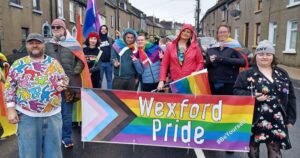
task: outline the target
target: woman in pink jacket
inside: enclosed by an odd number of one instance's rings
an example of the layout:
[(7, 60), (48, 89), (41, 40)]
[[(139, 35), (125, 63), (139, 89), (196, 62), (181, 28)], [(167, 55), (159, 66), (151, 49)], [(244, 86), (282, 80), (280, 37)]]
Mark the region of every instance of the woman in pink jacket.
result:
[(202, 69), (203, 69), (204, 63), (203, 58), (200, 47), (198, 46), (196, 33), (195, 32), (193, 26), (189, 24), (184, 24), (178, 36), (172, 43), (168, 45), (166, 50), (161, 64), (160, 75), (160, 81), (158, 85), (157, 89), (161, 90), (163, 87), (166, 80), (167, 73), (169, 68), (170, 68), (171, 81), (172, 80), (177, 80), (181, 78), (189, 75)]

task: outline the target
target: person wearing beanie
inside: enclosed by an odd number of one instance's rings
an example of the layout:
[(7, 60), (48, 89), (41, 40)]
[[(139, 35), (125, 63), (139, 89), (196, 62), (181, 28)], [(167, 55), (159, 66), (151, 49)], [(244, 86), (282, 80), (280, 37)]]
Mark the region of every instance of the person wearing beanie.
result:
[(102, 84), (102, 82), (104, 78), (104, 73), (106, 78), (107, 84), (107, 89), (112, 89), (112, 70), (111, 55), (111, 51), (114, 41), (112, 38), (108, 37), (108, 28), (106, 25), (102, 25), (99, 30), (100, 40), (100, 48), (102, 55), (101, 53), (100, 62), (100, 87)]
[(137, 71), (141, 72), (142, 70), (141, 63), (140, 65), (139, 60), (134, 57), (133, 52), (137, 50), (135, 50), (135, 43), (137, 36), (136, 32), (132, 29), (128, 28), (123, 31), (123, 40), (121, 39), (117, 39), (114, 43), (111, 50), (112, 54), (111, 55), (111, 59), (113, 63), (114, 69), (114, 77), (112, 85), (112, 89), (127, 90), (136, 90), (136, 86), (137, 82), (136, 79), (138, 75)]
[[(60, 19), (56, 19), (52, 22), (51, 26), (53, 37), (47, 44), (46, 42), (45, 53), (48, 55), (58, 60), (62, 66), (65, 72), (70, 79), (69, 86), (76, 87), (92, 87), (89, 71), (84, 54), (81, 47), (75, 38), (72, 37), (67, 29), (64, 21)], [(72, 136), (72, 111), (74, 103), (80, 99), (80, 89), (73, 89), (69, 88), (62, 92), (62, 117), (63, 121), (62, 134), (62, 142), (65, 148), (69, 149), (73, 147)]]
[(91, 75), (92, 85), (93, 83), (93, 88), (101, 88), (100, 83), (100, 72), (99, 61), (98, 57), (100, 49), (98, 48), (100, 45), (100, 41), (98, 33), (94, 32), (90, 32), (87, 37), (85, 43), (86, 47), (84, 48), (83, 49), (87, 62)]
[(268, 157), (282, 157), (281, 149), (290, 149), (291, 145), (288, 132), (291, 127), (295, 124), (297, 115), (296, 110), (296, 99), (293, 85), (287, 72), (283, 69), (278, 67), (277, 64), (275, 54), (275, 50), (270, 41), (264, 40), (259, 43), (254, 54), (253, 62), (253, 66), (249, 69), (242, 72), (238, 75), (233, 91), (235, 95), (251, 95), (255, 97), (254, 113), (253, 115), (252, 134), (250, 140), (250, 151), (248, 154), (250, 158), (255, 158), (259, 156), (259, 147), (261, 143), (265, 143), (268, 151)]

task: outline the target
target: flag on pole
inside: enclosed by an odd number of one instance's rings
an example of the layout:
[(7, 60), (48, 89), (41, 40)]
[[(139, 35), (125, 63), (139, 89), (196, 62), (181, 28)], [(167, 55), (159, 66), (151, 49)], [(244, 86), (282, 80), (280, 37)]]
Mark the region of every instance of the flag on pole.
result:
[(99, 32), (100, 24), (99, 17), (97, 12), (98, 12), (96, 5), (95, 0), (88, 0), (86, 12), (84, 25), (83, 30), (83, 34), (85, 38), (87, 37), (89, 32)]
[(76, 38), (79, 43), (81, 46), (82, 48), (83, 42), (83, 35), (81, 23), (81, 19), (80, 14), (77, 14), (77, 27), (76, 25), (77, 29), (77, 34)]

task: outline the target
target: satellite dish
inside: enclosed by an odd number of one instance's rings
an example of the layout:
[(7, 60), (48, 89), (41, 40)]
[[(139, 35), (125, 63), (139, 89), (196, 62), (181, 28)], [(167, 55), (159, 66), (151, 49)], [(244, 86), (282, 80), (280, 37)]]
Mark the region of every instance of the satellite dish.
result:
[(237, 9), (230, 11), (230, 15), (234, 17), (236, 17), (240, 15), (241, 13), (241, 11), (239, 10), (235, 10)]

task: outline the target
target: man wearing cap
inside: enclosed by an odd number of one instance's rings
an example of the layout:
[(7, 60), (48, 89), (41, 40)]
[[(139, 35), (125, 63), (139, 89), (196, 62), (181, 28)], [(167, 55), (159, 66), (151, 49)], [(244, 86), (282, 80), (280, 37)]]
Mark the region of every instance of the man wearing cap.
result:
[(29, 55), (18, 60), (13, 63), (9, 71), (5, 86), (5, 97), (7, 105), (8, 117), (9, 123), (18, 124), (18, 130), (17, 130), (19, 149), (19, 158), (35, 158), (39, 157), (50, 158), (62, 158), (61, 145), (62, 122), (61, 113), (61, 92), (68, 83), (69, 81), (63, 69), (57, 60), (44, 54), (44, 40), (42, 35), (35, 33), (31, 33), (26, 40), (26, 47)]
[(45, 53), (59, 61), (70, 80), (69, 86), (75, 87), (72, 89), (68, 88), (62, 92), (62, 117), (63, 121), (62, 134), (62, 142), (65, 148), (72, 148), (73, 144), (71, 134), (72, 136), (72, 111), (74, 103), (80, 99), (80, 87), (92, 88), (92, 85), (89, 72), (87, 63), (83, 52), (81, 47), (77, 41), (77, 40), (72, 37), (67, 29), (64, 21), (60, 19), (54, 19), (51, 26), (52, 29), (53, 37), (46, 45), (46, 49)]
[(123, 31), (123, 40), (119, 39), (116, 40), (113, 45), (111, 57), (114, 67), (114, 77), (112, 85), (113, 90), (114, 89), (127, 90), (136, 90), (137, 78), (137, 70), (141, 75), (143, 70), (143, 69), (137, 58), (133, 55), (133, 51), (135, 51), (135, 46), (134, 44), (137, 37), (137, 35), (135, 31), (129, 28)]

